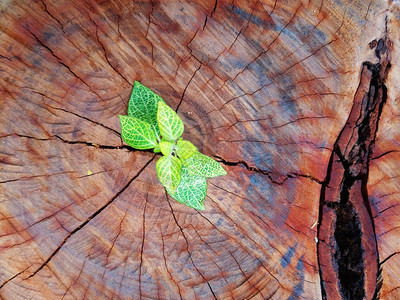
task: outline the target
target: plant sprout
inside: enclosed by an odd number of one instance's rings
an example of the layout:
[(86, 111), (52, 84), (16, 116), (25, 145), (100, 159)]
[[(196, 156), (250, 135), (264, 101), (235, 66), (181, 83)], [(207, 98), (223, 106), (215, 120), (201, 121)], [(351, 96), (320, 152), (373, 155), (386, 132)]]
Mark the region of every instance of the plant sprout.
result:
[(131, 147), (142, 150), (147, 149), (152, 149), (156, 153), (160, 152), (163, 156), (159, 158), (156, 164), (157, 174), (160, 182), (165, 188), (169, 195), (176, 200), (192, 208), (203, 210), (204, 208), (203, 200), (205, 199), (207, 191), (207, 183), (206, 178), (214, 177), (227, 174), (220, 164), (210, 157), (200, 153), (192, 143), (181, 138), (184, 129), (184, 125), (177, 113), (168, 106), (162, 98), (143, 85), (138, 82), (135, 82), (128, 106), (128, 116), (120, 115), (121, 129), (121, 137)]

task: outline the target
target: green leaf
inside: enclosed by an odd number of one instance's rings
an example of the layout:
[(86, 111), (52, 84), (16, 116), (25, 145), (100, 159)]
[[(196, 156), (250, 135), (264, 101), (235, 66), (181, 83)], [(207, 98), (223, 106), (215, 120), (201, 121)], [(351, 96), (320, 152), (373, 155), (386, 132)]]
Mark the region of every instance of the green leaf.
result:
[(160, 145), (160, 149), (163, 155), (168, 156), (170, 155), (173, 149), (174, 145), (174, 143), (173, 142), (162, 140), (164, 141), (161, 141), (159, 145)]
[(213, 177), (227, 174), (226, 172), (218, 162), (207, 156), (199, 152), (197, 152), (191, 156), (187, 159), (182, 160), (183, 164), (187, 167), (190, 174), (199, 176), (208, 177)]
[(207, 185), (206, 178), (198, 176), (191, 175), (186, 167), (182, 166), (181, 173), (181, 180), (179, 185), (175, 193), (176, 194), (172, 194), (167, 191), (174, 199), (180, 202), (185, 204), (190, 207), (200, 210), (204, 210), (204, 206), (203, 201), (205, 199), (207, 191)]
[(181, 161), (176, 157), (171, 155), (169, 156), (164, 156), (159, 159), (156, 164), (157, 174), (159, 179), (161, 183), (167, 190), (170, 194), (174, 194), (180, 182), (181, 178), (181, 170), (182, 166)]
[(161, 134), (162, 137), (167, 140), (173, 141), (182, 135), (184, 128), (183, 122), (175, 112), (167, 105), (163, 102), (160, 101), (158, 104), (157, 119)]
[(121, 124), (121, 136), (124, 141), (129, 145), (134, 148), (139, 149), (149, 149), (153, 148), (157, 146), (157, 142), (155, 133), (149, 124), (133, 117), (119, 115), (120, 120)]
[(148, 88), (136, 81), (135, 81), (133, 89), (130, 98), (128, 106), (128, 116), (134, 117), (151, 125), (153, 129), (159, 136), (160, 132), (158, 127), (157, 118), (158, 102), (165, 102), (162, 98)]
[(154, 149), (153, 151), (154, 153), (158, 153), (161, 152), (161, 149), (159, 144), (157, 144)]
[(179, 157), (183, 159), (186, 159), (193, 155), (195, 152), (196, 154), (197, 149), (191, 142), (184, 140), (179, 139), (177, 143), (177, 148), (176, 152)]

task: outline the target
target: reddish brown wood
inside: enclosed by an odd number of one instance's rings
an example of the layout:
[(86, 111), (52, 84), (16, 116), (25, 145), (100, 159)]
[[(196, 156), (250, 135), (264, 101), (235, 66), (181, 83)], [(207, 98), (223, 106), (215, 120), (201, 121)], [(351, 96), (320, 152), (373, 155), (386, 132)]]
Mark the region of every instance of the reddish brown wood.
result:
[(368, 61), (363, 63), (360, 78), (360, 84), (355, 94), (353, 106), (348, 119), (335, 144), (329, 164), (326, 181), (322, 184), (318, 233), (318, 256), (322, 281), (321, 286), (323, 297), (327, 299), (343, 298), (350, 299), (376, 299), (380, 293), (381, 285), (381, 279), (374, 221), (369, 200), (367, 186), (369, 171), (369, 165), (371, 159), (380, 117), (387, 98), (387, 88), (385, 84), (391, 65), (391, 56), (392, 42), (384, 37), (370, 47), (375, 48), (375, 52), (379, 62), (375, 64)]
[[(363, 61), (378, 62), (370, 42), (380, 39), (385, 32), (393, 44), (391, 69), (386, 81), (388, 97), (380, 118), (369, 169), (367, 188), (374, 222), (383, 281), (381, 299), (400, 298), (399, 265), (399, 139), (399, 11), (397, 3), (378, 1), (171, 1), (99, 1), (9, 0), (0, 3), (0, 262), (0, 297), (7, 299), (139, 299), (322, 299), (316, 241), (320, 193), (334, 145), (349, 116), (360, 78), (360, 67)], [(184, 137), (192, 142), (205, 154), (218, 157), (225, 165), (228, 175), (210, 180), (205, 212), (196, 212), (168, 198), (157, 179), (153, 154), (127, 148), (120, 140), (118, 114), (125, 114), (132, 85), (137, 79), (163, 97), (170, 106), (176, 108), (185, 125)]]

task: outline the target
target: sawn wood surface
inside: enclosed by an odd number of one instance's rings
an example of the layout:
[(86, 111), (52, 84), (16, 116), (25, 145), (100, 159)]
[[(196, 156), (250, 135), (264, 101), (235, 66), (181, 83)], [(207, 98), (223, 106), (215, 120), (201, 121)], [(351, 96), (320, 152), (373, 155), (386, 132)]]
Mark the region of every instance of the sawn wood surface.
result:
[[(359, 214), (361, 224), (367, 224), (375, 238), (379, 266), (382, 271), (381, 299), (400, 299), (400, 204), (400, 142), (399, 1), (266, 1), (122, 1), (2, 0), (0, 7), (0, 298), (9, 299), (323, 299), (318, 255), (329, 255), (317, 251), (318, 230), (326, 230), (318, 222), (321, 217), (321, 189), (330, 187), (326, 180), (333, 148), (349, 117), (360, 82), (364, 62), (380, 63), (376, 53), (380, 38), (390, 43), (391, 66), (384, 81), (387, 93), (368, 160), (367, 203), (371, 219)], [(185, 125), (184, 138), (196, 145), (200, 151), (222, 162), (229, 175), (210, 179), (204, 212), (189, 208), (168, 197), (157, 178), (155, 164), (159, 156), (127, 147), (120, 138), (119, 114), (126, 114), (129, 97), (134, 81), (139, 81), (157, 93), (178, 112)], [(332, 226), (325, 237), (332, 238)]]

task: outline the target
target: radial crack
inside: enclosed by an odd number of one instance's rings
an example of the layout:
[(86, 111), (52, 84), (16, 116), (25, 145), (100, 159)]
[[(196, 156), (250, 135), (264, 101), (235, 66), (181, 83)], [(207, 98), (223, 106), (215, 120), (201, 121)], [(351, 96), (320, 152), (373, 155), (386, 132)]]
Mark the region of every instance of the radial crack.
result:
[(146, 197), (146, 199), (143, 211), (142, 220), (142, 238), (140, 255), (139, 272), (138, 276), (139, 282), (139, 291), (140, 299), (142, 299), (142, 268), (143, 260), (144, 246), (146, 233), (145, 220), (147, 203), (148, 199), (147, 200), (148, 194), (147, 192)]
[(10, 133), (12, 134), (8, 134), (1, 136), (0, 135), (0, 139), (5, 138), (11, 136), (18, 136), (16, 137), (31, 139), (39, 141), (51, 141), (57, 139), (67, 144), (76, 144), (85, 145), (90, 147), (94, 147), (100, 149), (126, 149), (130, 151), (136, 152), (138, 151), (143, 152), (154, 153), (151, 149), (143, 150), (139, 150), (132, 147), (128, 145), (122, 145), (118, 146), (110, 145), (103, 145), (85, 141), (83, 141), (67, 140), (57, 135), (51, 136), (47, 138), (42, 138), (31, 136), (15, 133)]
[[(121, 135), (119, 132), (101, 123), (88, 118), (80, 115), (74, 112), (70, 111), (67, 110), (60, 107), (54, 107), (50, 105), (47, 104), (50, 108), (68, 113), (76, 116), (83, 119), (100, 126), (106, 129), (111, 131), (119, 136)], [(40, 93), (36, 92), (39, 94), (42, 94)]]
[(0, 285), (0, 289), (4, 287), (8, 282), (12, 281), (12, 280), (20, 275), (26, 271), (30, 266), (28, 266), (28, 267), (14, 275), (5, 281)]
[(180, 106), (183, 101), (186, 91), (192, 80), (195, 76), (197, 72), (198, 72), (202, 65), (201, 63), (198, 68), (197, 68), (193, 74), (185, 87), (181, 97), (180, 101), (177, 106), (175, 110), (177, 112)]
[(61, 28), (61, 29), (63, 32), (65, 34), (63, 26), (58, 19), (53, 16), (49, 11), (47, 7), (47, 6), (43, 0), (40, 0), (44, 7), (45, 12), (54, 20), (58, 23)]
[(215, 300), (217, 298), (209, 282), (208, 281), (200, 271), (196, 265), (195, 264), (193, 260), (191, 252), (189, 250), (189, 243), (187, 238), (184, 232), (182, 227), (178, 222), (176, 218), (175, 214), (169, 201), (168, 195), (166, 192), (167, 201), (168, 199), (168, 204), (170, 207), (171, 212), (174, 220), (180, 231), (185, 241), (186, 245), (186, 251), (192, 264), (196, 270), (207, 284)]
[(97, 24), (91, 19), (90, 18), (91, 22), (95, 25), (95, 30), (96, 38), (98, 42), (102, 48), (105, 57), (107, 62), (112, 69), (125, 81), (130, 85), (132, 85), (122, 74), (122, 73), (117, 70), (111, 63), (108, 57), (106, 49), (103, 43), (100, 41), (98, 33), (98, 28), (99, 28)]
[(76, 78), (80, 81), (86, 86), (88, 87), (90, 91), (96, 95), (99, 99), (103, 100), (101, 96), (94, 90), (79, 76), (66, 64), (54, 53), (52, 49), (41, 41), (39, 38), (37, 38), (39, 37), (29, 30), (29, 26), (27, 25), (26, 24), (26, 29), (39, 44), (43, 47), (49, 51), (49, 52), (57, 61), (59, 63), (63, 66)]
[[(130, 185), (145, 169), (154, 159), (155, 155), (133, 176), (125, 185), (121, 190), (116, 193), (113, 197), (97, 210), (92, 214), (83, 222), (80, 225), (70, 232), (58, 246), (48, 257), (33, 273), (25, 279), (28, 279), (34, 276), (48, 264), (51, 260), (61, 249), (70, 238), (77, 232), (83, 228), (93, 219), (98, 215), (106, 208), (116, 200)], [(23, 271), (4, 282), (0, 288), (24, 272)]]
[(172, 282), (173, 282), (177, 289), (181, 300), (182, 299), (183, 299), (180, 288), (178, 284), (174, 279), (171, 273), (171, 272), (168, 267), (166, 258), (165, 253), (165, 247), (164, 236), (161, 227), (160, 228), (160, 232), (162, 244), (162, 252), (164, 263), (164, 265), (167, 271), (169, 277)]

